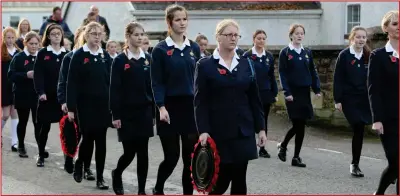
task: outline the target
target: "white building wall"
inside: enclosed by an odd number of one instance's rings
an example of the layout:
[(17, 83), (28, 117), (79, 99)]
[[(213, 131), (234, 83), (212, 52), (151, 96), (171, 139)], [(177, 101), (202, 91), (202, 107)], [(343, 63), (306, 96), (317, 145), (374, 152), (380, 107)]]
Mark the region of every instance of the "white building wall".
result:
[[(361, 26), (368, 28), (371, 27), (375, 26), (379, 26), (381, 25), (381, 21), (383, 17), (388, 11), (395, 10), (399, 10), (399, 2), (360, 2), (361, 11), (360, 18), (361, 22)], [(350, 2), (346, 3), (350, 5)]]
[(340, 2), (321, 2), (321, 6), (323, 13), (320, 22), (321, 26), (319, 36), (321, 45), (340, 45), (344, 44), (344, 37), (346, 26), (345, 20), (346, 10), (346, 3)]
[(2, 12), (2, 26), (6, 27), (9, 26), (10, 26), (10, 17), (13, 16), (17, 16), (21, 19), (20, 20), (24, 18), (28, 19), (31, 24), (31, 28), (34, 30), (39, 30), (43, 22), (43, 17), (48, 17), (51, 15), (52, 9), (51, 7), (49, 10), (50, 11), (32, 12), (20, 12), (16, 11), (10, 12)]

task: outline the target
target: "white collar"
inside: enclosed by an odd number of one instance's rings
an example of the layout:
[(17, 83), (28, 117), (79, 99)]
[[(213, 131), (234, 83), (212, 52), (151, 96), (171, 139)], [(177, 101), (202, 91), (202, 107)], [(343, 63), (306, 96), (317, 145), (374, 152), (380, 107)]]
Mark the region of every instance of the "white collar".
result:
[(72, 51), (74, 53), (76, 53), (74, 52), (78, 50), (76, 49), (75, 47)]
[(266, 55), (265, 49), (264, 48), (261, 54), (261, 55), (257, 53), (256, 48), (255, 50), (255, 46), (253, 46), (252, 49), (252, 54), (256, 54), (258, 56), (256, 57), (261, 57)]
[(392, 56), (397, 57), (395, 58), (399, 58), (399, 54), (396, 52), (392, 46), (389, 41), (388, 41), (386, 45), (385, 44), (385, 48), (386, 52), (392, 52)]
[(360, 60), (363, 54), (363, 50), (362, 48), (360, 53), (356, 53), (356, 51), (354, 49), (354, 45), (352, 45), (348, 48), (350, 48), (350, 53), (354, 55), (358, 60)]
[(182, 46), (181, 47), (176, 44), (169, 35), (165, 40), (168, 47), (174, 46), (176, 48), (182, 50), (187, 46), (191, 47), (190, 46), (190, 42), (188, 38), (187, 40), (186, 36)]
[[(25, 52), (26, 56), (30, 56), (31, 55), (28, 51), (27, 47), (24, 48), (24, 54)], [(33, 55), (31, 56), (37, 56), (38, 52), (37, 50), (36, 53)]]
[(116, 53), (113, 55), (110, 54), (110, 57), (114, 59), (114, 58), (118, 56), (118, 53)]
[(224, 60), (220, 57), (219, 50), (220, 49), (216, 48), (213, 53), (213, 58), (215, 59), (219, 59), (219, 64), (223, 66), (228, 69), (228, 70), (232, 72), (232, 70), (234, 70), (237, 66), (239, 63), (239, 61), (238, 61), (240, 58), (236, 52), (236, 51), (231, 63), (231, 67), (229, 69), (228, 67)]
[[(295, 49), (298, 50), (297, 47), (296, 49), (292, 43), (289, 43), (288, 45), (290, 49), (291, 50)], [(304, 48), (302, 44), (300, 45), (300, 49), (304, 50)]]
[(47, 47), (47, 51), (51, 51), (53, 54), (58, 55), (62, 53), (62, 52), (66, 52), (66, 49), (62, 46), (58, 52), (55, 51), (54, 48), (53, 49), (51, 45), (48, 45)]
[(145, 54), (143, 50), (140, 48), (139, 47), (140, 53), (138, 58), (135, 58), (134, 54), (128, 49), (125, 50), (125, 54), (126, 54), (129, 60), (133, 58), (137, 60), (141, 58), (145, 58)]
[(83, 51), (86, 52), (90, 52), (90, 54), (94, 55), (98, 55), (100, 52), (102, 54), (103, 53), (103, 49), (99, 46), (98, 50), (94, 53), (88, 48), (87, 44), (84, 44), (83, 47)]
[(7, 48), (7, 50), (10, 55), (14, 55), (15, 51), (16, 53), (16, 49), (14, 46), (11, 50)]

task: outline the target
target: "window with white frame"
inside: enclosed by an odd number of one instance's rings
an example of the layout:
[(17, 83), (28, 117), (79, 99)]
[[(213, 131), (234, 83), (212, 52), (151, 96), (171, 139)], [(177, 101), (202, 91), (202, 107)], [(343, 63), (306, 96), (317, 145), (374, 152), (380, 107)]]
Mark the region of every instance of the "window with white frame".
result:
[(18, 16), (10, 16), (10, 26), (14, 28), (17, 28), (20, 20), (20, 17)]
[(351, 29), (355, 26), (359, 26), (360, 24), (360, 5), (358, 4), (351, 4), (353, 5), (348, 5), (347, 10), (347, 33), (350, 33)]

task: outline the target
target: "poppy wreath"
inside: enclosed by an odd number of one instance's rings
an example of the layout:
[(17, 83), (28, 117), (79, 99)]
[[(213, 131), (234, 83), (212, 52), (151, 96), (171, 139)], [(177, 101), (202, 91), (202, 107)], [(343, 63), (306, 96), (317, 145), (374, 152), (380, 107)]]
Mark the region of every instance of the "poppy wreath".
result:
[(200, 140), (196, 143), (194, 147), (194, 151), (191, 155), (192, 160), (190, 168), (191, 172), (192, 183), (195, 190), (200, 193), (208, 193), (212, 191), (216, 184), (218, 178), (220, 159), (216, 145), (212, 138), (208, 137), (206, 146), (202, 146)]
[(64, 115), (61, 119), (59, 124), (60, 130), (60, 134), (61, 146), (62, 150), (67, 156), (74, 157), (76, 154), (78, 150), (79, 138), (78, 127), (76, 123), (74, 122), (69, 121), (68, 116), (69, 115)]

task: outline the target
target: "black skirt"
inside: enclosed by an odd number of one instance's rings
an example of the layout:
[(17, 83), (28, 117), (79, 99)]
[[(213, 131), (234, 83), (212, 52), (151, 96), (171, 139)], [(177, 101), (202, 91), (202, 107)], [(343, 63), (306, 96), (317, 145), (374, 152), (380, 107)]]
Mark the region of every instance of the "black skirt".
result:
[(118, 131), (118, 137), (120, 142), (127, 141), (134, 141), (135, 138), (140, 137), (154, 137), (153, 126), (153, 107), (151, 103), (147, 105), (143, 105), (130, 107), (124, 107), (122, 112), (121, 119), (121, 127)]
[(111, 114), (109, 110), (108, 104), (108, 100), (98, 99), (93, 98), (91, 99), (82, 99), (78, 100), (77, 107), (77, 115), (76, 113), (79, 122), (80, 130), (83, 132), (88, 131), (107, 130), (107, 128), (112, 126), (112, 119)]
[(368, 96), (367, 94), (361, 94), (357, 95), (345, 95), (345, 96), (342, 102), (342, 109), (345, 116), (348, 121), (350, 125), (358, 124), (362, 124), (367, 125), (372, 124), (372, 118), (369, 101)]
[(8, 83), (2, 84), (1, 95), (1, 103), (2, 107), (13, 105), (14, 101), (14, 99), (12, 89), (12, 83), (10, 82), (6, 82)]
[(254, 136), (250, 136), (248, 137), (240, 137), (228, 140), (215, 140), (216, 145), (221, 161), (221, 163), (225, 164), (234, 163), (241, 163), (256, 159), (258, 158), (257, 147), (256, 140)]
[(310, 91), (310, 87), (291, 87), (291, 92), (293, 97), (293, 101), (285, 101), (286, 106), (289, 118), (292, 119), (302, 119), (307, 120), (313, 118), (314, 114), (311, 99)]
[(59, 104), (57, 99), (55, 98), (57, 97), (51, 97), (47, 96), (47, 100), (45, 101), (38, 101), (37, 116), (37, 122), (42, 123), (56, 123), (60, 121), (63, 115), (63, 111), (61, 109), (61, 104)]
[(14, 95), (14, 99), (15, 109), (26, 109), (34, 107), (36, 108), (38, 104), (38, 97), (36, 93), (34, 92), (15, 92)]
[(158, 111), (156, 115), (157, 129), (157, 135), (172, 135), (177, 134), (184, 135), (193, 134), (197, 134), (197, 129), (195, 123), (194, 115), (194, 111), (193, 96), (181, 96), (177, 97), (165, 97), (165, 107), (169, 114), (170, 120), (170, 124), (160, 120), (160, 115)]
[(276, 101), (274, 94), (273, 95), (272, 91), (268, 90), (263, 90), (261, 91), (260, 92), (260, 98), (262, 102), (263, 105), (275, 103)]

